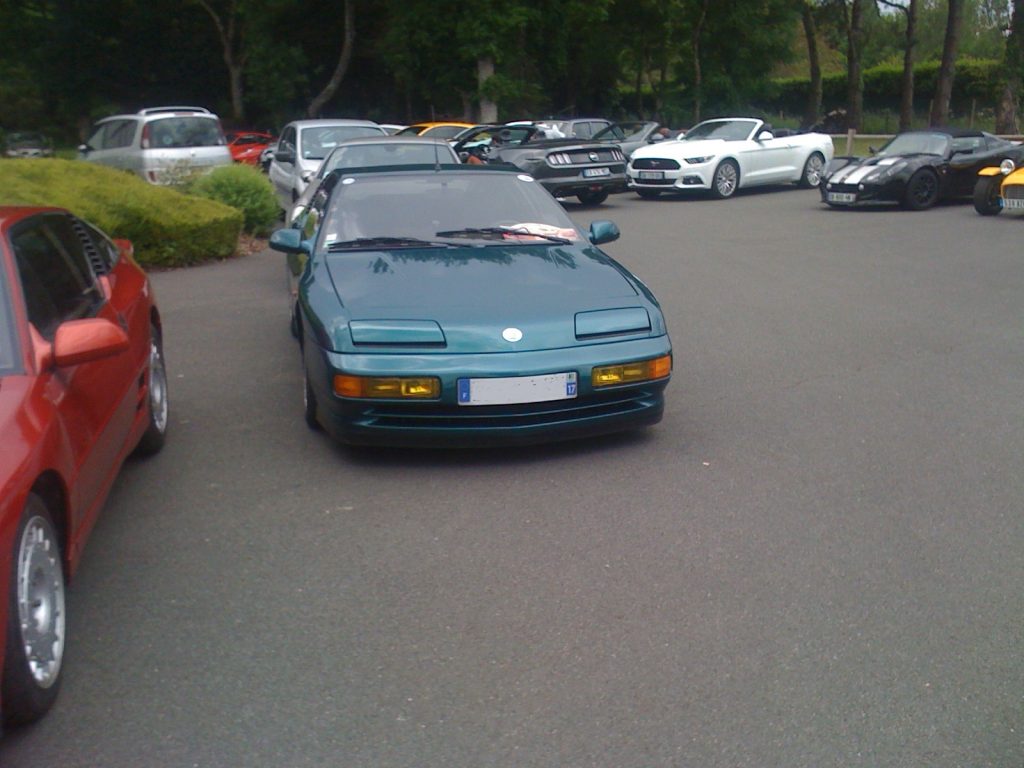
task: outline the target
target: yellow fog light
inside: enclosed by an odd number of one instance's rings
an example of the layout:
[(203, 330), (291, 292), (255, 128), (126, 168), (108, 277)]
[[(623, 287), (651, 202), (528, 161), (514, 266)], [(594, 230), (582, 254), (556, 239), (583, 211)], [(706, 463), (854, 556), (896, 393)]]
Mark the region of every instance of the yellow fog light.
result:
[(595, 367), (592, 371), (592, 386), (596, 388), (649, 381), (667, 377), (671, 373), (672, 365), (672, 358), (670, 354), (658, 358), (609, 366)]
[(440, 394), (440, 379), (432, 377), (366, 377), (340, 374), (334, 376), (333, 385), (335, 394), (343, 397), (356, 398), (421, 399), (437, 399)]

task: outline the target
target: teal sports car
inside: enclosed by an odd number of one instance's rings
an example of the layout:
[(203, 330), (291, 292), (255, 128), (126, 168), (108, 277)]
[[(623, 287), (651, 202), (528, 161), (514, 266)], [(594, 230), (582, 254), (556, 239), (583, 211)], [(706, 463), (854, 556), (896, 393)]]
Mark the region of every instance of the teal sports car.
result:
[(453, 447), (534, 443), (583, 437), (650, 426), (662, 419), (665, 389), (672, 371), (672, 347), (661, 310), (645, 284), (596, 246), (617, 239), (620, 232), (611, 221), (594, 221), (586, 233), (574, 225), (557, 201), (532, 177), (512, 167), (439, 165), (336, 172), (325, 179), (304, 221), (273, 233), (270, 246), (301, 266), (292, 322), (302, 350), (306, 421), (347, 444)]

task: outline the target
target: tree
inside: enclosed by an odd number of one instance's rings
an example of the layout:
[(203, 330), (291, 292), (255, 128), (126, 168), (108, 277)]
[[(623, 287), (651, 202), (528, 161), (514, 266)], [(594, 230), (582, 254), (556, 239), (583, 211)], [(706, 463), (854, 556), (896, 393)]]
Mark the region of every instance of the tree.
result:
[(239, 125), (245, 122), (245, 114), (243, 77), (247, 59), (242, 32), (242, 9), (239, 0), (230, 0), (226, 7), (216, 7), (211, 0), (195, 0), (207, 14), (214, 24), (221, 47), (221, 53), (229, 78), (233, 120)]
[(843, 2), (846, 21), (847, 53), (847, 127), (857, 130), (861, 128), (863, 107), (863, 84), (862, 51), (864, 43), (863, 16), (863, 0), (851, 0), (849, 7)]
[(332, 98), (337, 91), (348, 69), (352, 56), (356, 36), (355, 27), (355, 16), (353, 0), (344, 0), (344, 27), (342, 48), (338, 62), (328, 82), (320, 92), (312, 100), (306, 109), (307, 117), (312, 118), (318, 117), (325, 104)]
[(917, 42), (916, 37), (916, 30), (919, 0), (908, 0), (908, 5), (903, 5), (892, 0), (878, 0), (885, 6), (896, 9), (905, 14), (906, 22), (903, 67), (901, 86), (901, 96), (899, 126), (900, 131), (911, 129), (913, 114), (914, 80), (914, 53)]
[(935, 126), (941, 126), (948, 122), (953, 82), (955, 75), (955, 67), (957, 50), (961, 33), (963, 14), (963, 7), (962, 0), (948, 0), (948, 6), (946, 30), (938, 79), (930, 116), (930, 125)]
[(817, 31), (812, 0), (799, 0), (801, 19), (807, 47), (808, 55), (810, 85), (802, 125), (807, 128), (817, 123), (821, 108), (823, 92), (821, 67), (817, 41)]
[(1019, 0), (1014, 5), (1003, 60), (1003, 88), (1000, 101), (997, 106), (996, 129), (997, 133), (1017, 135), (1019, 131), (1016, 106), (1020, 94), (1022, 71), (1024, 67), (1024, 7), (1024, 3)]

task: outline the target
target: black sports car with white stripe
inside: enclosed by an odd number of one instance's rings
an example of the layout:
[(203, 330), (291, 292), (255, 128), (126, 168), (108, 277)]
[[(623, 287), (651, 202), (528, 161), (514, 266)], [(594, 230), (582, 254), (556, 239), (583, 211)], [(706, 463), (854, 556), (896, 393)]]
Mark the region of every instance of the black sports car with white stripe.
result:
[(834, 158), (827, 168), (820, 187), (823, 202), (833, 207), (847, 207), (864, 204), (897, 203), (910, 210), (925, 210), (941, 200), (971, 199), (978, 171), (987, 166), (998, 165), (1004, 159), (1009, 158), (1017, 162), (1024, 158), (1024, 147), (985, 132), (971, 129), (929, 129), (898, 134), (869, 158), (843, 156)]

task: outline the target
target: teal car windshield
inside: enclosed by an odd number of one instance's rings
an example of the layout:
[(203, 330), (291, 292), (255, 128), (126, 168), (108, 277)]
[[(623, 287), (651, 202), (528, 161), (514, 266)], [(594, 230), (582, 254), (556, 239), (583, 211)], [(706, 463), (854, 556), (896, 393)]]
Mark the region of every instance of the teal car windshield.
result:
[(524, 174), (506, 173), (439, 173), (408, 175), (401, 174), (357, 175), (345, 177), (338, 183), (320, 228), (318, 248), (329, 248), (331, 244), (380, 238), (396, 238), (435, 241), (440, 237), (456, 238), (456, 242), (493, 240), (495, 236), (504, 241), (534, 242), (554, 238), (571, 241), (582, 241), (580, 233), (561, 207), (540, 184)]

